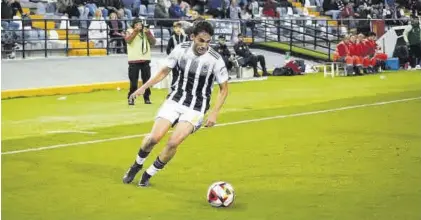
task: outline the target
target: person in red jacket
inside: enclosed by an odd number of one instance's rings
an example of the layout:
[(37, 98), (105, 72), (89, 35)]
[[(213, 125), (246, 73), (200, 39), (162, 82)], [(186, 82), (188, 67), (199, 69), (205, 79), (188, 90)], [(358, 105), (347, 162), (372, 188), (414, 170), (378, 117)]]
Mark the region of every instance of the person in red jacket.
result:
[(347, 64), (345, 68), (347, 73), (354, 75), (354, 60), (352, 56), (350, 56), (349, 46), (350, 42), (350, 36), (348, 35), (346, 35), (341, 42), (337, 44), (335, 52), (334, 51), (334, 56), (333, 61), (338, 62), (344, 62)]
[(378, 46), (376, 41), (377, 39), (376, 33), (372, 32), (370, 34), (370, 41), (372, 45), (374, 52), (373, 58), (374, 57), (377, 62), (378, 60), (380, 64), (384, 66), (385, 61), (386, 63), (387, 58), (387, 54), (381, 52), (381, 48)]
[(349, 40), (349, 36), (345, 36), (341, 42), (337, 44), (336, 49), (334, 53), (334, 58), (332, 59), (336, 62), (344, 62), (346, 61), (346, 57), (349, 56), (349, 51), (348, 46)]
[(360, 56), (363, 62), (363, 70), (365, 74), (370, 73), (374, 73), (374, 67), (372, 63), (372, 58), (370, 57), (371, 49), (371, 42), (363, 35), (365, 34), (359, 34), (358, 37), (358, 41)]
[(380, 51), (380, 47), (378, 46), (376, 41), (377, 39), (376, 33), (372, 32), (369, 34), (368, 41), (368, 46), (369, 44), (368, 51), (368, 55), (370, 58), (370, 65), (372, 68), (374, 72), (378, 72), (380, 67), (382, 67), (384, 70), (385, 63), (387, 59), (387, 54), (383, 53)]
[[(360, 46), (358, 41), (357, 43), (357, 36), (355, 35), (351, 35), (350, 40), (349, 47), (348, 45), (349, 49), (350, 54), (349, 54), (352, 58), (354, 68), (356, 75), (361, 75), (361, 72), (363, 64), (363, 60), (361, 56), (362, 52), (361, 45)], [(349, 65), (352, 63), (348, 62), (346, 63)]]

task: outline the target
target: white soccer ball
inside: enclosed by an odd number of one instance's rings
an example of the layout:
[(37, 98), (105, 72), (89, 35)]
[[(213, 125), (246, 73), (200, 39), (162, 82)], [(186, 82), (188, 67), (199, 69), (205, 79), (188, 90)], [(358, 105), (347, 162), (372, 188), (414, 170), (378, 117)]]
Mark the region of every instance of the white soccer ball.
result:
[(231, 205), (234, 201), (235, 197), (235, 194), (234, 189), (231, 184), (230, 184), (226, 182), (220, 181), (212, 184), (209, 188), (207, 194), (207, 199), (209, 204), (214, 207), (227, 207)]

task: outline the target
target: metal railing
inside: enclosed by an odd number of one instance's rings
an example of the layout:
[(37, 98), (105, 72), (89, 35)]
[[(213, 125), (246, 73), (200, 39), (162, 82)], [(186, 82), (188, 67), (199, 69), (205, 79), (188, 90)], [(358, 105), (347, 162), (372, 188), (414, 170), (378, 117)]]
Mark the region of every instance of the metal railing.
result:
[[(41, 53), (41, 56), (48, 57), (58, 53), (66, 56), (87, 55), (85, 56), (100, 55), (109, 55), (117, 52), (124, 53), (125, 47), (125, 43), (123, 38), (114, 34), (107, 23), (111, 20), (96, 20), (90, 19), (86, 20), (80, 19), (76, 20), (68, 19), (31, 19), (29, 24), (29, 20), (2, 20), (2, 59), (7, 58), (7, 54), (16, 53), (22, 58), (26, 58), (33, 53)], [(351, 29), (350, 24), (344, 25), (344, 20), (327, 20), (302, 18), (259, 19), (247, 20), (255, 23), (250, 35), (253, 43), (272, 41), (284, 43), (288, 44), (290, 52), (295, 47), (311, 50), (317, 53), (327, 54), (329, 58), (336, 44), (345, 33), (341, 33), (341, 29), (345, 29), (348, 33)], [(145, 19), (146, 24), (153, 25), (152, 30), (158, 40), (154, 48), (159, 48), (161, 52), (165, 52), (164, 48), (170, 36), (171, 26), (164, 27), (159, 23), (164, 22), (171, 23), (178, 20), (170, 19)], [(375, 20), (352, 19), (358, 24), (360, 20), (369, 24), (368, 30), (373, 30), (372, 25), (373, 21), (384, 22), (380, 25), (384, 32), (391, 27), (387, 24), (388, 20)], [(235, 28), (238, 32), (242, 30), (241, 25), (244, 25), (245, 20), (223, 20), (222, 23), (233, 22), (237, 22), (231, 27), (234, 34)], [(99, 22), (102, 29), (97, 29), (89, 28), (92, 22)], [(130, 20), (118, 20), (126, 27), (130, 26)], [(18, 29), (14, 26), (19, 23), (23, 24), (24, 28)], [(212, 18), (213, 23), (221, 23), (221, 20), (213, 20)], [(26, 23), (33, 29), (25, 29)], [(117, 31), (124, 32), (124, 27)], [(70, 24), (76, 24), (76, 28)], [(356, 29), (360, 28), (357, 24)]]

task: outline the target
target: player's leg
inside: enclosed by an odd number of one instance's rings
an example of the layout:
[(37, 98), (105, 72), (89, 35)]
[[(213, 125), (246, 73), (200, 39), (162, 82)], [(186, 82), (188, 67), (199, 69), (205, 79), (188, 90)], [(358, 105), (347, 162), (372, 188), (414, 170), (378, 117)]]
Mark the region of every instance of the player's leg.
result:
[[(146, 63), (142, 63), (140, 69), (141, 67), (141, 76), (143, 84), (147, 82), (150, 78), (151, 76), (151, 72), (150, 63), (148, 62), (144, 62)], [(145, 104), (151, 104), (150, 98), (151, 92), (150, 88), (147, 88), (143, 96)]]
[(149, 179), (159, 171), (163, 169), (166, 164), (173, 158), (176, 153), (179, 146), (189, 135), (196, 131), (201, 127), (203, 120), (203, 114), (199, 112), (191, 110), (189, 110), (181, 116), (177, 125), (173, 133), (169, 139), (167, 144), (156, 159), (154, 163), (143, 173), (142, 178), (139, 183), (139, 186), (149, 186)]
[(139, 186), (149, 186), (149, 179), (159, 171), (163, 169), (166, 164), (173, 158), (176, 152), (178, 147), (192, 132), (194, 127), (191, 123), (184, 121), (179, 121), (167, 144), (162, 151), (153, 164), (143, 173), (142, 178), (139, 183)]
[(176, 108), (173, 102), (167, 100), (162, 106), (157, 115), (157, 117), (150, 134), (149, 134), (144, 138), (135, 160), (133, 164), (125, 174), (123, 178), (123, 183), (128, 183), (132, 182), (136, 175), (142, 168), (144, 162), (151, 151), (155, 145), (159, 143), (159, 142), (165, 135), (171, 127), (175, 120), (179, 118), (180, 114), (178, 113)]
[[(140, 69), (139, 64), (133, 63), (129, 63), (128, 72), (128, 74), (130, 82), (130, 87), (127, 98), (128, 98), (129, 100), (130, 95), (136, 91), (138, 87), (139, 71)], [(131, 102), (130, 99), (128, 104), (130, 105), (134, 105), (134, 101), (132, 100)]]

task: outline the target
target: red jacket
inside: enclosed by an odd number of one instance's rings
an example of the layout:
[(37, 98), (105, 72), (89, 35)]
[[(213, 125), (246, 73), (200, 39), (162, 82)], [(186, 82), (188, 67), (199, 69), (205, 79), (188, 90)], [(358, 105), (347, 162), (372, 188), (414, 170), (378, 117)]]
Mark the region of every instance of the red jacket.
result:
[(350, 55), (353, 56), (359, 56), (360, 52), (359, 51), (360, 48), (359, 47), (356, 43), (350, 43), (348, 46)]
[(375, 54), (376, 53), (377, 43), (373, 40), (368, 40), (367, 43), (368, 48), (367, 55), (371, 56)]
[(343, 42), (339, 42), (341, 43), (337, 44), (336, 51), (338, 56), (340, 57), (344, 57), (348, 55), (349, 55), (349, 50), (348, 45)]

